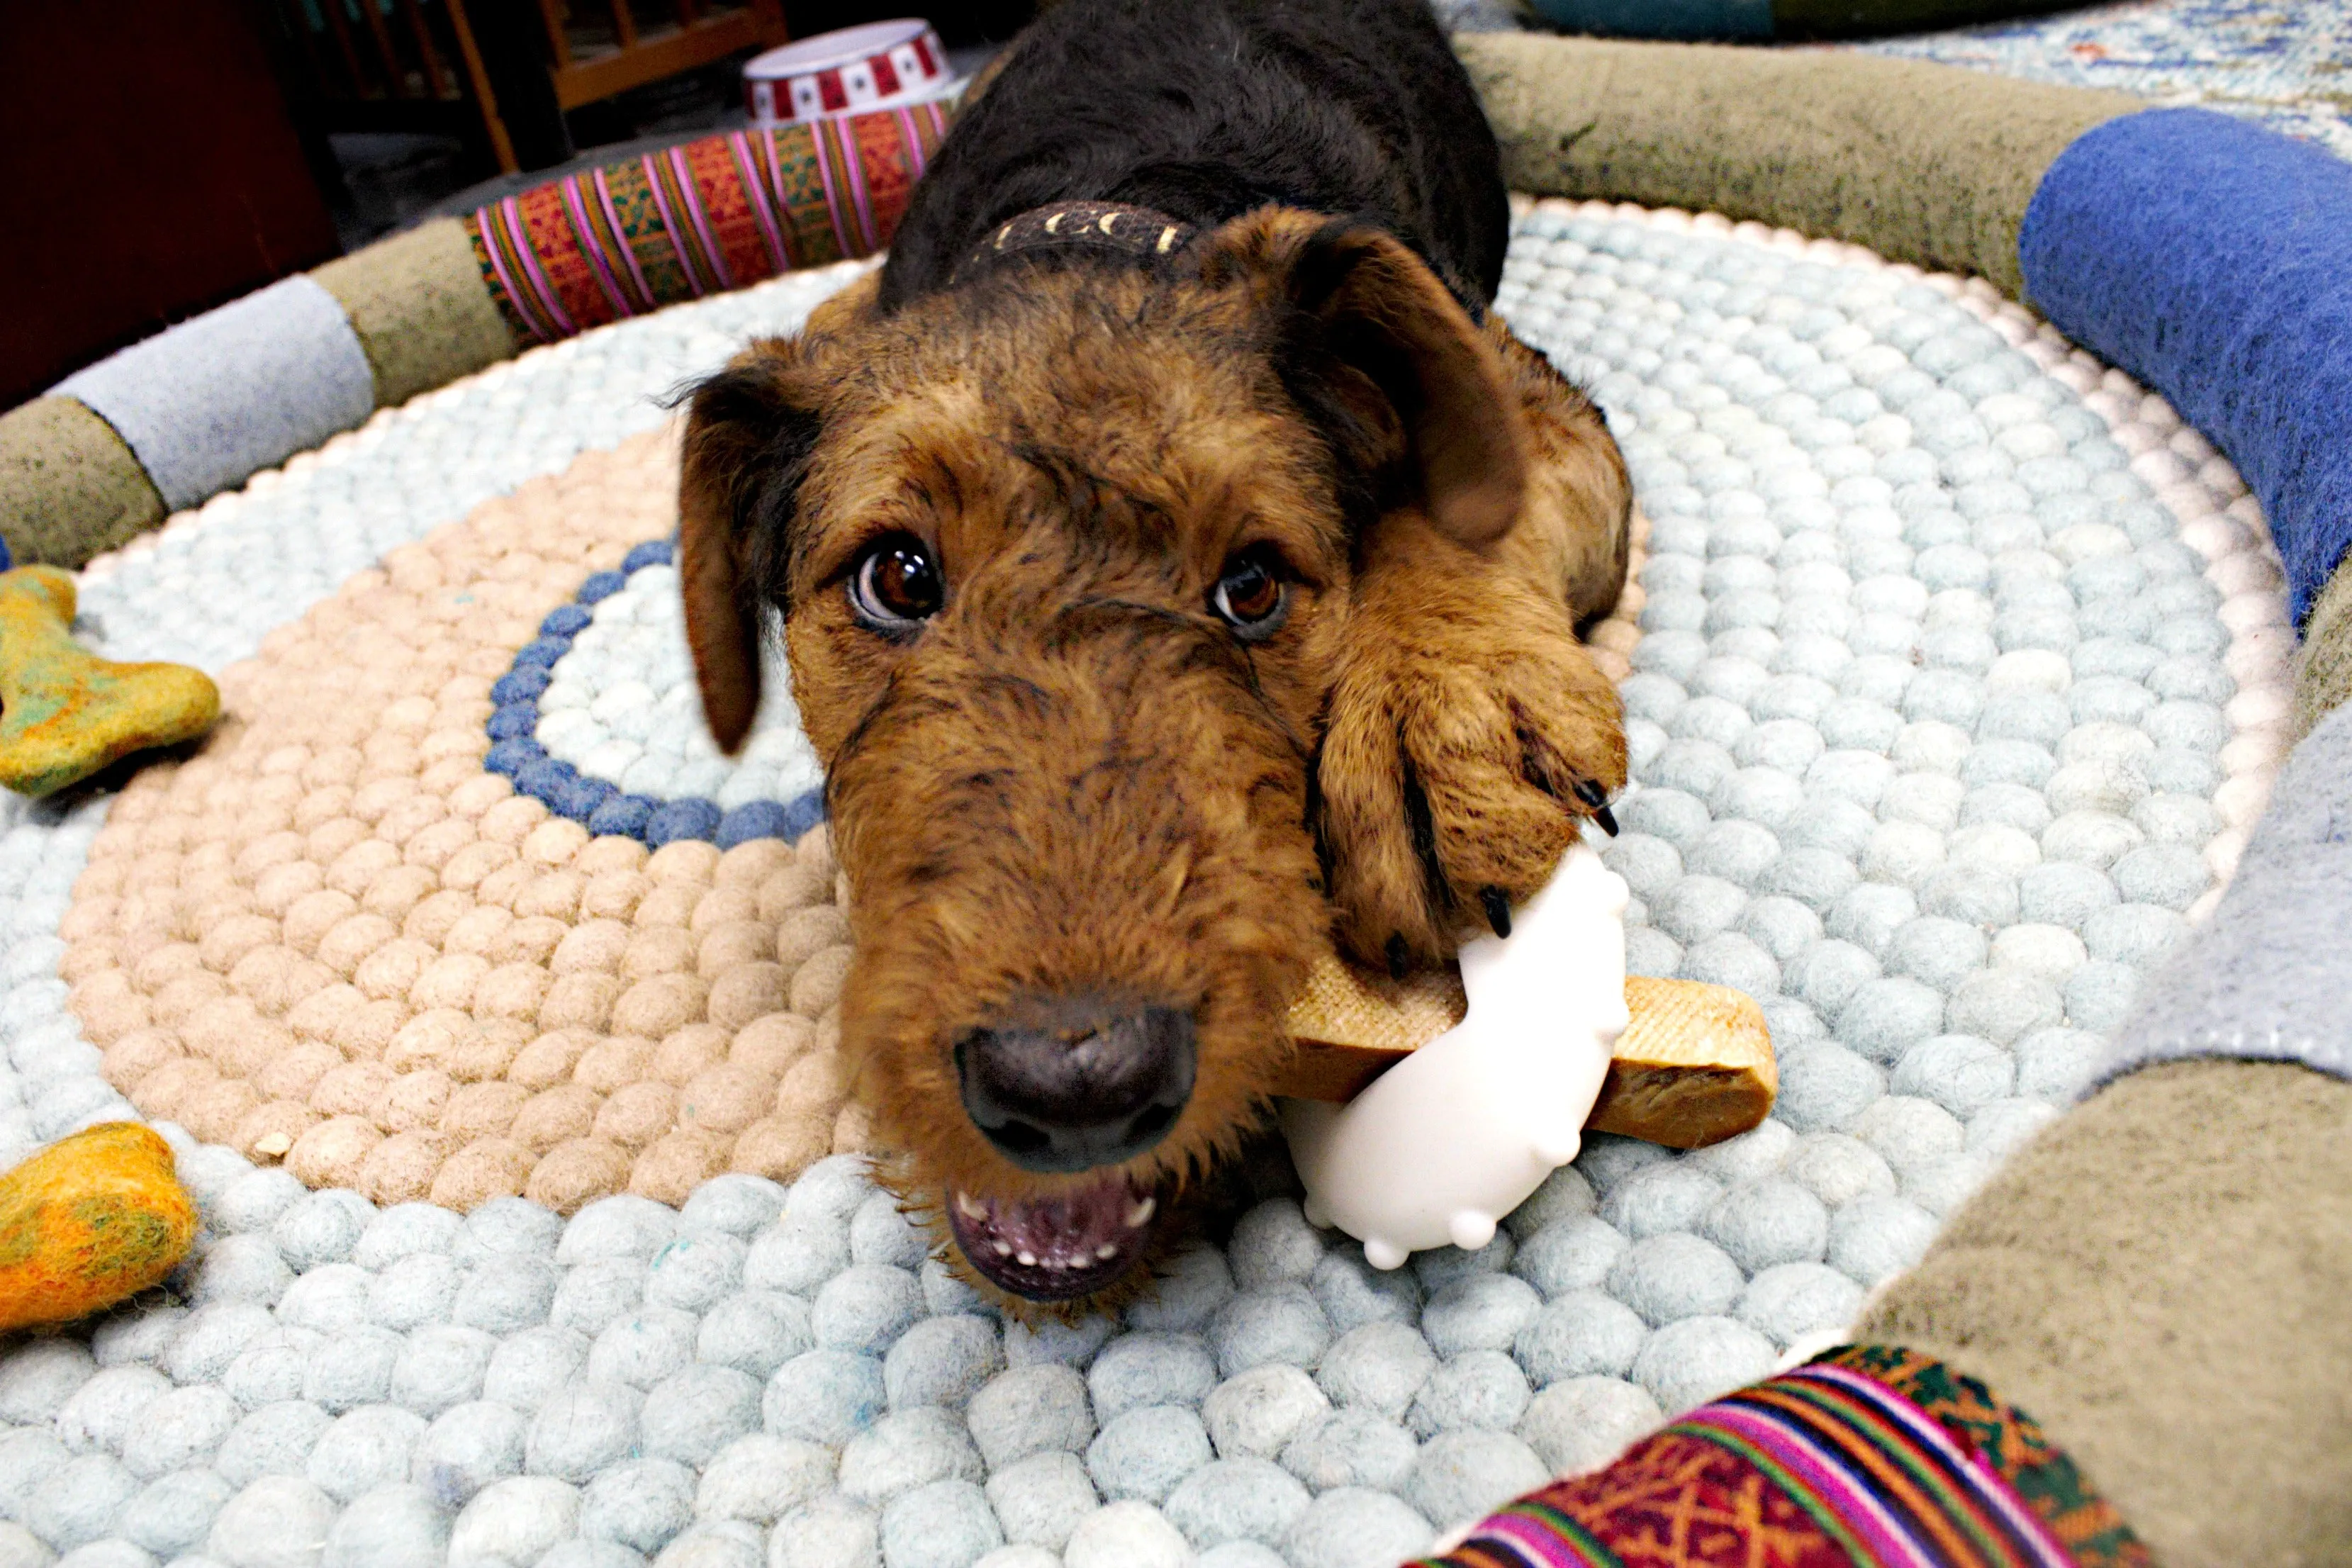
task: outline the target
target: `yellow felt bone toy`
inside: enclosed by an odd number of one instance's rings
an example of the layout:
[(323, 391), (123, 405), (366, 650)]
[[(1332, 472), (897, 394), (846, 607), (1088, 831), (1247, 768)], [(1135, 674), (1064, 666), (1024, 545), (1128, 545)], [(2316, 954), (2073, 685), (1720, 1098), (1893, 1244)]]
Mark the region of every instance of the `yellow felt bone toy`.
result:
[(101, 658), (75, 643), (68, 632), (78, 605), (74, 577), (56, 568), (35, 565), (0, 573), (0, 784), (27, 795), (44, 795), (89, 777), (126, 755), (205, 734), (219, 715), (219, 694), (213, 681), (196, 669), (166, 663), (120, 664)]
[(177, 1180), (172, 1149), (157, 1133), (137, 1123), (109, 1122), (70, 1135), (0, 1174), (0, 1333), (36, 1325), (69, 1321), (103, 1309), (161, 1282), (186, 1254), (199, 1224), (194, 1204)]

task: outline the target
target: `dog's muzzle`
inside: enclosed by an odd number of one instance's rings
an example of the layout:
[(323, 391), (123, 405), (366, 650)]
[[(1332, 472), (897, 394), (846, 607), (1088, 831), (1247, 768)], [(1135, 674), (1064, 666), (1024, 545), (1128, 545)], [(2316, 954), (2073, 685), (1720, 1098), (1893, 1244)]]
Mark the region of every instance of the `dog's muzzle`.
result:
[(1043, 1022), (974, 1029), (957, 1044), (954, 1053), (964, 1106), (975, 1125), (1009, 1161), (1032, 1173), (1071, 1173), (1123, 1163), (1156, 1146), (1179, 1119), (1193, 1088), (1197, 1052), (1191, 1013), (1161, 1005), (1125, 1011), (1060, 1003)]

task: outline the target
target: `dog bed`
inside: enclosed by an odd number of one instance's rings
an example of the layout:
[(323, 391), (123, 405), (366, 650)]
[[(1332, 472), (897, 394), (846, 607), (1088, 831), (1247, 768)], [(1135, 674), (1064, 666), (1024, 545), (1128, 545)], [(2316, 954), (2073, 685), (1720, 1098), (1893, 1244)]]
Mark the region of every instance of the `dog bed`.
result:
[[(789, 710), (768, 712), (751, 784), (696, 752), (661, 555), (661, 394), (756, 331), (788, 331), (851, 269), (802, 273), (566, 339), (407, 403), (92, 563), (82, 631), (107, 654), (193, 661), (222, 677), (234, 730), (116, 795), (6, 806), (0, 858), (0, 1142), (13, 1150), (156, 1099), (208, 1230), (176, 1286), (84, 1331), (0, 1349), (0, 1552), (97, 1563), (641, 1563), (988, 1568), (1376, 1564), (1836, 1330), (2000, 1157), (2078, 1091), (2143, 971), (2227, 881), (2290, 731), (2288, 602), (2261, 510), (2231, 467), (2171, 408), (1991, 289), (1799, 234), (1671, 210), (1676, 121), (1595, 174), (1548, 134), (1540, 104), (1504, 112), (1520, 172), (1647, 195), (1654, 207), (1523, 204), (1500, 310), (1598, 391), (1632, 460), (1649, 529), (1626, 686), (1636, 780), (1611, 858), (1634, 886), (1633, 966), (1739, 984), (1765, 1001), (1782, 1055), (1782, 1105), (1758, 1133), (1691, 1156), (1598, 1137), (1478, 1254), (1431, 1253), (1387, 1277), (1301, 1218), (1281, 1168), (1225, 1246), (1197, 1249), (1122, 1321), (1031, 1331), (982, 1311), (865, 1177), (856, 1121), (793, 1068), (818, 1059), (842, 950)], [(2001, 151), (2023, 173), (1922, 187), (1969, 222), (1916, 225), (1792, 166), (1784, 186), (1713, 168), (1724, 205), (1785, 201), (1816, 230), (1997, 275), (2053, 158), (2125, 103), (2076, 98)], [(358, 992), (344, 1079), (272, 1022), (338, 985)], [(2296, 540), (2319, 510), (2300, 471), (2275, 478)], [(1925, 68), (1839, 62), (1822, 91)], [(1913, 147), (1963, 147), (1984, 121), (1919, 128)], [(742, 947), (759, 926), (800, 931), (791, 952)]]
[[(1651, 525), (1628, 697), (1636, 778), (1610, 858), (1634, 886), (1633, 966), (1738, 984), (1765, 1000), (1784, 1062), (1781, 1108), (1759, 1132), (1691, 1157), (1601, 1137), (1479, 1254), (1432, 1253), (1389, 1277), (1301, 1220), (1278, 1171), (1226, 1247), (1197, 1250), (1122, 1321), (1032, 1331), (980, 1311), (846, 1154), (820, 1160), (790, 1183), (710, 1172), (711, 1139), (651, 1191), (556, 1208), (493, 1194), (530, 1179), (439, 1131), (459, 1089), (531, 1089), (415, 1028), (403, 1077), (432, 1080), (404, 1148), (450, 1158), (320, 1165), (321, 1191), (167, 1122), (212, 1233), (182, 1292), (0, 1361), (0, 1510), (54, 1548), (252, 1564), (313, 1540), (337, 1563), (446, 1547), (456, 1561), (613, 1562), (968, 1564), (1003, 1540), (1034, 1546), (999, 1563), (1380, 1563), (1838, 1328), (1990, 1165), (2076, 1091), (2144, 967), (2225, 877), (2282, 742), (2286, 641), (2280, 570), (2231, 468), (2155, 399), (1982, 286), (1886, 264), (1855, 247), (1679, 214), (1541, 203), (1520, 212), (1500, 310), (1599, 391), (1625, 445)], [(582, 777), (719, 805), (727, 783), (693, 775), (674, 611), (657, 584), (663, 469), (649, 396), (753, 331), (788, 330), (840, 272), (802, 275), (568, 340), (419, 400), (93, 565), (84, 595), (103, 651), (193, 659), (222, 673), (233, 720), (218, 757), (143, 773), (121, 799), (14, 807), (0, 861), (11, 916), (0, 1013), (19, 1100), (0, 1124), (19, 1143), (128, 1110), (105, 1076), (138, 1016), (225, 1081), (204, 1008), (289, 996), (293, 918), (229, 908), (304, 807), (413, 813), (399, 867), (346, 868), (390, 937), (412, 1024), (436, 1000), (496, 1019), (499, 965), (416, 925), (395, 874), (436, 826), (579, 881), (513, 919), (560, 948), (598, 921), (584, 891), (615, 868), (644, 882), (630, 928), (722, 939), (703, 902), (788, 880), (805, 908), (824, 903), (822, 842), (599, 839), (484, 766), (520, 652), (558, 637), (544, 688), (597, 695), (542, 709), (530, 733)], [(281, 731), (341, 662), (382, 720), (351, 767)], [(823, 1029), (822, 950), (766, 960), (747, 1005)], [(184, 911), (178, 935), (126, 963), (124, 908), (138, 897)], [(603, 749), (624, 733), (677, 749), (667, 779)], [(1935, 451), (1908, 425), (1958, 399), (1978, 411)], [(713, 1044), (723, 970), (673, 1029)]]

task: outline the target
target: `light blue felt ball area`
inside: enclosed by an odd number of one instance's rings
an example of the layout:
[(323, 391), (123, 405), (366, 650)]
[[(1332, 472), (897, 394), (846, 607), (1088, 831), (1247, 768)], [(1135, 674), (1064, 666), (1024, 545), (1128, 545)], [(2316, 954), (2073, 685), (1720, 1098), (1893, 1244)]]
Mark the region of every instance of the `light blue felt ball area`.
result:
[[(2086, 1081), (2137, 982), (2208, 891), (2232, 690), (2219, 594), (2127, 454), (2166, 433), (2111, 422), (1940, 281), (1860, 258), (1643, 218), (1540, 207), (1518, 218), (1500, 311), (1598, 394), (1632, 465), (1649, 526), (1642, 628), (1624, 689), (1634, 774), (1607, 858), (1632, 886), (1632, 966), (1741, 986), (1762, 1002), (1780, 1052), (1781, 1102), (1757, 1131), (1696, 1154), (1596, 1136), (1475, 1255), (1447, 1248), (1383, 1275), (1273, 1184), (1223, 1247), (1193, 1247), (1115, 1322), (1008, 1323), (952, 1278), (853, 1157), (822, 1161), (791, 1186), (721, 1175), (677, 1209), (624, 1195), (564, 1218), (514, 1198), (465, 1215), (316, 1191), (166, 1124), (207, 1228), (174, 1286), (100, 1322), (0, 1349), (0, 1563), (261, 1564), (433, 1562), (574, 1568), (1376, 1568), (1559, 1469), (1596, 1463), (1670, 1413), (1769, 1372), (1786, 1350), (1847, 1323), (1867, 1290), (1917, 1258), (1942, 1217)], [(180, 658), (218, 670), (391, 548), (664, 416), (653, 400), (758, 331), (789, 331), (850, 268), (667, 310), (535, 353), (426, 399), (187, 520), (89, 581), (86, 630), (114, 657)], [(0, 812), (0, 1159), (94, 1121), (131, 1115), (65, 1007), (58, 930), (105, 796)], [(550, 679), (581, 685), (547, 746), (627, 775), (621, 742), (695, 765), (675, 615), (651, 591)], [(775, 746), (777, 794), (808, 779), (787, 723)]]
[(739, 757), (720, 754), (703, 726), (684, 635), (683, 607), (675, 566), (660, 563), (629, 574), (625, 586), (589, 607), (590, 621), (550, 669), (550, 683), (540, 698), (537, 737), (551, 755), (573, 763), (583, 775), (612, 782), (625, 791), (662, 798), (707, 797), (725, 812), (760, 800), (796, 800), (820, 788), (823, 771), (798, 722), (780, 652), (770, 659), (760, 713)]
[(823, 818), (823, 770), (800, 722), (782, 648), (771, 640), (761, 650), (767, 666), (758, 713), (738, 757), (722, 755), (701, 721), (699, 694), (688, 647), (674, 543), (663, 539), (643, 542), (628, 552), (618, 570), (590, 574), (572, 602), (551, 611), (492, 689), (485, 767), (510, 778), (516, 790), (584, 825), (592, 835), (625, 835), (656, 848), (679, 839), (707, 839), (724, 850), (756, 838), (797, 839)]

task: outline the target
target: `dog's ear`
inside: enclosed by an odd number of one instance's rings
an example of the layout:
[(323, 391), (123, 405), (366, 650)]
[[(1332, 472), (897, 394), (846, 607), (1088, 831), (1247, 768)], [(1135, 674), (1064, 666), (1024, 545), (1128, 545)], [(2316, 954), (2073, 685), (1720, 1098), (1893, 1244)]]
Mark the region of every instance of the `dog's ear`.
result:
[(761, 646), (765, 600), (782, 602), (786, 542), (799, 484), (820, 429), (798, 342), (772, 340), (757, 343), (693, 389), (682, 450), (678, 565), (688, 636), (709, 729), (723, 752), (738, 751), (755, 718), (761, 698)]
[(1370, 472), (1403, 458), (1416, 470), (1428, 512), (1442, 530), (1465, 544), (1486, 544), (1506, 533), (1520, 513), (1527, 475), (1526, 439), (1502, 363), (1463, 306), (1421, 258), (1383, 230), (1290, 209), (1270, 207), (1227, 223), (1202, 239), (1197, 252), (1204, 283), (1251, 287), (1278, 320), (1284, 374), (1305, 405), (1325, 415), (1345, 459)]

